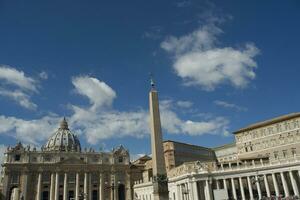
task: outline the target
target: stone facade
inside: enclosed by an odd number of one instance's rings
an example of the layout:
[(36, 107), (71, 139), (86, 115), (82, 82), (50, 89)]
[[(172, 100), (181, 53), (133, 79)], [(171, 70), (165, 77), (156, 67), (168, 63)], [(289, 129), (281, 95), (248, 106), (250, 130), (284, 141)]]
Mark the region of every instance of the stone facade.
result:
[[(178, 166), (168, 170), (169, 196), (171, 200), (222, 200), (226, 199), (245, 200), (251, 200), (275, 197), (279, 198), (286, 197), (299, 197), (300, 185), (300, 157), (299, 146), (300, 142), (299, 133), (300, 129), (299, 124), (300, 113), (294, 113), (279, 117), (252, 125), (234, 132), (236, 140), (234, 143), (210, 149), (215, 152), (215, 159), (212, 161), (206, 161), (199, 159), (199, 161), (187, 161)], [(134, 196), (136, 200), (152, 200), (152, 182), (147, 179), (136, 181), (134, 187)], [(182, 159), (186, 159), (183, 154)]]
[(294, 113), (287, 115), (251, 125), (247, 127), (234, 132), (236, 140), (236, 144), (238, 151), (238, 155), (239, 159), (247, 159), (268, 158), (273, 160), (282, 157), (287, 157), (296, 154), (300, 152), (300, 113)]
[(164, 155), (166, 163), (166, 170), (169, 171), (174, 168), (184, 163), (184, 162), (195, 161), (214, 161), (216, 158), (215, 152), (212, 149), (195, 145), (188, 144), (169, 140), (163, 142), (164, 151)]
[(82, 150), (78, 138), (69, 130), (65, 118), (61, 124), (59, 129), (52, 135), (44, 146), (39, 151), (35, 148), (26, 147), (19, 143), (14, 147), (7, 149), (3, 166), (2, 180), (1, 182), (4, 199), (41, 200), (52, 200), (87, 199), (92, 200), (96, 199), (107, 200), (132, 200), (131, 194), (132, 182), (140, 177), (139, 169), (130, 166), (129, 152), (122, 146), (117, 147), (110, 152), (96, 152), (92, 149), (86, 149)]

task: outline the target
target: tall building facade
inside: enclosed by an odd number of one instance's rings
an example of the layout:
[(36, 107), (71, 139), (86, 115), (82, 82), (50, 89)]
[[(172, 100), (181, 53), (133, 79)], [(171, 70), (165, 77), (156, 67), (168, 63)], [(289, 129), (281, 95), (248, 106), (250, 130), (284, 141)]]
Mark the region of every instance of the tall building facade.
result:
[(65, 119), (64, 119), (57, 130), (40, 150), (27, 146), (23, 146), (20, 142), (14, 147), (8, 148), (5, 154), (5, 159), (2, 166), (3, 170), (1, 183), (2, 187), (3, 199), (22, 200), (67, 200), (71, 199), (76, 200), (82, 199), (95, 200), (132, 200), (131, 191), (132, 185), (131, 174), (135, 171), (130, 169), (129, 152), (122, 146), (115, 148), (110, 152), (96, 152), (92, 149), (81, 149), (80, 140), (71, 132)]
[[(171, 200), (222, 200), (226, 199), (245, 200), (251, 200), (275, 197), (279, 198), (286, 197), (299, 197), (300, 184), (300, 113), (293, 113), (251, 125), (234, 132), (235, 138), (235, 143), (209, 149), (214, 153), (214, 159), (205, 160), (205, 154), (199, 153), (198, 157), (189, 157), (187, 153), (173, 158), (180, 160), (184, 163), (171, 168), (166, 165), (168, 179), (169, 195)], [(151, 177), (142, 176), (147, 178), (135, 182), (134, 187), (134, 197), (138, 200), (151, 200), (153, 191)], [(146, 164), (152, 160), (148, 159), (145, 163), (145, 167), (144, 174), (152, 169)], [(186, 144), (185, 147), (191, 151), (195, 148), (194, 145), (190, 145)], [(165, 157), (168, 157), (169, 147), (164, 147)], [(173, 153), (176, 153), (176, 148)]]

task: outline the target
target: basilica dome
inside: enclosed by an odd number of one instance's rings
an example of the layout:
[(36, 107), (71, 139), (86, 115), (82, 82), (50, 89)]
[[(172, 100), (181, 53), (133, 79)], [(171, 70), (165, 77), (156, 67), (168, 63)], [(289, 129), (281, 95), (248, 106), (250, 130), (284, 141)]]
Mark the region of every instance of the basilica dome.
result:
[(61, 121), (60, 126), (56, 132), (49, 138), (47, 142), (43, 147), (43, 151), (71, 151), (80, 152), (81, 150), (81, 146), (79, 141), (76, 135), (75, 135), (69, 130), (68, 125), (68, 124), (65, 118)]

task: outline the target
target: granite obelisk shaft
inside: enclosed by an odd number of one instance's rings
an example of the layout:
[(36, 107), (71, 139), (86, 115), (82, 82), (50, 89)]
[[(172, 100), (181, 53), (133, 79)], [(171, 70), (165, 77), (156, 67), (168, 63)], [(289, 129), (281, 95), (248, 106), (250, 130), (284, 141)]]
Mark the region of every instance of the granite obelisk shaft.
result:
[(158, 94), (153, 85), (152, 84), (152, 88), (149, 94), (149, 100), (150, 108), (149, 106), (150, 113), (150, 117), (151, 139), (152, 156), (153, 176), (153, 186), (154, 190), (153, 194), (154, 196), (154, 200), (169, 200), (168, 189), (168, 183), (165, 165), (165, 160), (164, 155), (162, 135), (160, 117), (159, 107)]

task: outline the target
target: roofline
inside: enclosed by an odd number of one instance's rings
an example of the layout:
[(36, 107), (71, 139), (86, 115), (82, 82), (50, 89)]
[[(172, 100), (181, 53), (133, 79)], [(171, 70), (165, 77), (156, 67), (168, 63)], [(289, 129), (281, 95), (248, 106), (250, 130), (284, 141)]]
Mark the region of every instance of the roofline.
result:
[(233, 132), (233, 134), (235, 134), (251, 130), (259, 128), (265, 126), (269, 125), (286, 120), (292, 119), (298, 117), (300, 117), (300, 112), (295, 112), (297, 113), (292, 113), (285, 115), (284, 115), (267, 120), (260, 122), (252, 124), (244, 128), (242, 128), (238, 130)]
[(193, 144), (192, 144), (181, 142), (170, 140), (166, 140), (164, 141), (163, 142), (163, 143), (167, 142), (171, 142), (175, 143), (182, 144), (190, 146), (198, 147), (209, 150), (213, 150), (213, 148), (205, 147)]
[(233, 142), (231, 143), (230, 143), (219, 146), (212, 148), (214, 151), (217, 150), (227, 147), (233, 147), (237, 145), (235, 144), (237, 143)]

